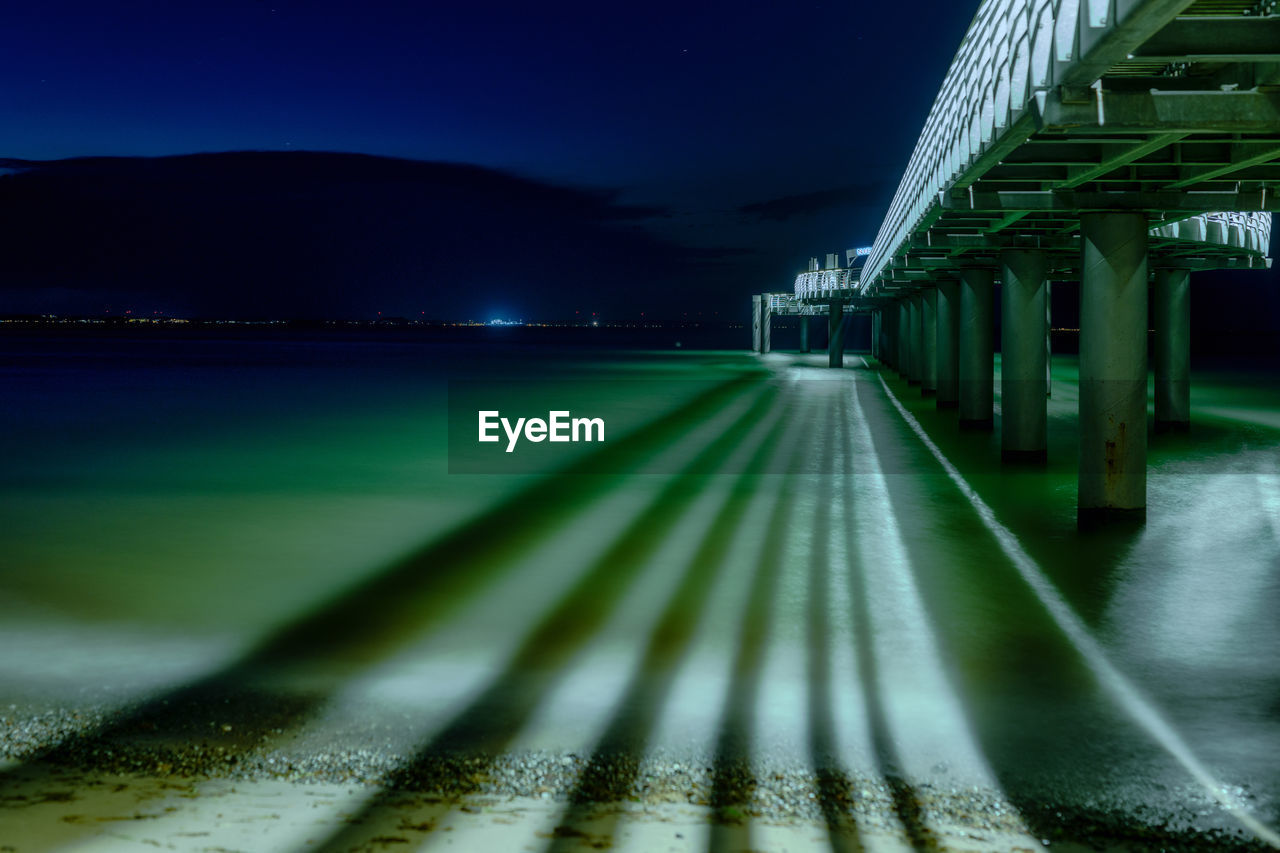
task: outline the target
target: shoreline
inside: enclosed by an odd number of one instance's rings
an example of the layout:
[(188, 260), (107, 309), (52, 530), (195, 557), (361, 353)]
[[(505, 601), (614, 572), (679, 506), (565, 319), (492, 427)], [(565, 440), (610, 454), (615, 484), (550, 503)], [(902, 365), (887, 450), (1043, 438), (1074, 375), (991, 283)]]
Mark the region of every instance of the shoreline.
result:
[[(1194, 825), (1213, 804), (1179, 796), (1180, 814), (1162, 812), (1145, 802), (1134, 809), (1020, 798), (1016, 806), (1000, 791), (946, 782), (944, 775), (925, 781), (844, 772), (837, 759), (810, 764), (766, 754), (739, 761), (667, 750), (642, 755), (584, 755), (551, 749), (485, 753), (444, 750), (415, 758), (377, 745), (319, 747), (307, 732), (262, 735), (236, 748), (208, 743), (98, 735), (127, 712), (64, 711), (23, 721), (8, 711), (0, 744), (0, 837), (11, 851), (43, 850), (93, 835), (203, 851), (220, 839), (233, 846), (246, 825), (279, 838), (342, 832), (368, 835), (366, 849), (386, 849), (377, 839), (404, 838), (407, 844), (440, 828), (509, 850), (531, 840), (539, 850), (548, 838), (578, 839), (586, 848), (608, 846), (651, 850), (659, 840), (677, 850), (706, 849), (706, 834), (723, 827), (772, 839), (767, 849), (845, 848), (852, 843), (879, 849), (918, 849), (923, 840), (943, 848), (1022, 851), (1043, 847), (1078, 850), (1266, 850), (1265, 844), (1219, 826)], [(683, 838), (663, 835), (671, 826), (684, 826)], [(239, 735), (214, 729), (211, 740)]]

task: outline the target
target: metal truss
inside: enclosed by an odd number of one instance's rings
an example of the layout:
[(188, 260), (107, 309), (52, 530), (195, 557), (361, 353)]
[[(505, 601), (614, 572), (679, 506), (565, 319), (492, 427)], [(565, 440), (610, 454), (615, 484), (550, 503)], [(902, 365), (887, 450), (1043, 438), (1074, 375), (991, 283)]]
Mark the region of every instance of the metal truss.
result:
[(800, 294), (774, 293), (763, 294), (768, 298), (769, 311), (773, 315), (793, 315), (806, 316), (825, 315), (830, 311), (828, 302), (806, 301)]
[(857, 294), (858, 271), (849, 269), (828, 269), (801, 273), (796, 276), (794, 287), (795, 297), (803, 299), (820, 299), (849, 298)]
[[(1274, 4), (1240, 0), (984, 0), (950, 67), (855, 288), (863, 298), (889, 297), (966, 266), (993, 264), (1003, 248), (1040, 248), (1050, 253), (1055, 271), (1070, 271), (1079, 265), (1079, 214), (1092, 211), (1121, 210), (1146, 212), (1150, 223), (1149, 249), (1152, 265), (1195, 269), (1269, 266), (1270, 213), (1280, 207), (1280, 17)], [(820, 293), (826, 281), (800, 275), (796, 293)]]

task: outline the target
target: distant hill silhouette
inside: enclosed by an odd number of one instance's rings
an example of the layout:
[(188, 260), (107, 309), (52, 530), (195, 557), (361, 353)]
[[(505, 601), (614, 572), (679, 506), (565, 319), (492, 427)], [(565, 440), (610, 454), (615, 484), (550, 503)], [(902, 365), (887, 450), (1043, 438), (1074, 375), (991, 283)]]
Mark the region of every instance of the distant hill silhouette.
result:
[(574, 307), (620, 310), (664, 301), (650, 289), (657, 285), (674, 299), (704, 267), (709, 253), (667, 243), (642, 229), (643, 220), (666, 215), (663, 209), (620, 204), (615, 192), (553, 185), (477, 166), (337, 153), (299, 152), (238, 152), (153, 158), (96, 157), (53, 161), (0, 160), (0, 310), (29, 310), (46, 293), (61, 303), (149, 302), (194, 315), (296, 317), (367, 316), (379, 310), (396, 315), (454, 317), (500, 308), (531, 316), (572, 312)]

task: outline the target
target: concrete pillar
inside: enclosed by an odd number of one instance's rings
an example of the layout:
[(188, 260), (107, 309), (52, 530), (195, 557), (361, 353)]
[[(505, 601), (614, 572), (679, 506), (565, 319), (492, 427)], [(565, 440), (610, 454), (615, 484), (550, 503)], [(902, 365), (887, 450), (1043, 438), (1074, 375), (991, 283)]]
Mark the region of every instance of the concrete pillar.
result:
[(901, 312), (899, 303), (894, 302), (889, 304), (889, 315), (891, 319), (891, 338), (889, 352), (891, 365), (895, 371), (901, 372)]
[(1047, 438), (1047, 420), (1045, 384), (1045, 303), (1047, 260), (1041, 251), (1008, 251), (1001, 254), (1002, 272), (1002, 371), (1001, 376), (1002, 410), (1001, 447), (1004, 460), (1042, 460), (1046, 458)]
[(880, 332), (880, 348), (878, 357), (880, 361), (887, 364), (891, 363), (892, 358), (890, 345), (891, 337), (891, 316), (886, 307), (882, 307), (879, 312), (880, 320), (879, 326)]
[(798, 315), (799, 329), (799, 349), (800, 353), (810, 353), (810, 342), (809, 338), (810, 330), (810, 319), (808, 315)]
[(758, 353), (761, 351), (762, 300), (761, 294), (756, 294), (752, 296), (752, 351)]
[(900, 377), (907, 378), (909, 370), (910, 318), (908, 300), (902, 298), (898, 303), (896, 336), (898, 340), (898, 344), (896, 348), (896, 362), (895, 367)]
[(930, 286), (921, 293), (922, 324), (921, 347), (921, 373), (922, 395), (928, 397), (934, 396), (937, 391), (937, 352), (936, 321), (937, 289)]
[(1051, 294), (1051, 282), (1046, 280), (1045, 285), (1045, 349), (1046, 397), (1051, 397), (1052, 389), (1052, 352), (1051, 331), (1052, 327)]
[(1183, 431), (1190, 429), (1190, 386), (1189, 363), (1190, 325), (1189, 274), (1188, 270), (1158, 269), (1154, 275), (1153, 295), (1155, 428), (1157, 432), (1173, 430)]
[(994, 394), (993, 314), (994, 271), (990, 269), (971, 268), (961, 270), (958, 374), (959, 420), (962, 429), (991, 429), (993, 425)]
[(897, 305), (889, 302), (884, 307), (884, 352), (883, 359), (890, 368), (897, 369)]
[(766, 353), (771, 352), (771, 322), (772, 318), (771, 301), (772, 294), (767, 293), (762, 295), (761, 352)]
[(908, 379), (909, 385), (917, 385), (921, 384), (923, 356), (922, 351), (922, 300), (920, 294), (916, 293), (911, 295), (907, 301), (908, 306), (910, 329), (908, 356)]
[(844, 334), (843, 307), (842, 302), (834, 301), (830, 306), (828, 317), (828, 325), (829, 341), (828, 345), (829, 367), (843, 367)]
[(952, 280), (939, 281), (936, 290), (936, 349), (937, 393), (936, 404), (938, 409), (957, 408), (959, 397), (959, 376), (958, 372), (960, 301), (959, 282)]
[(1143, 213), (1084, 213), (1080, 217), (1083, 252), (1080, 297), (1080, 335), (1078, 520), (1084, 525), (1111, 516), (1143, 517), (1146, 503), (1147, 273), (1147, 219)]
[(879, 317), (879, 312), (874, 310), (871, 313), (871, 355), (876, 358), (879, 351), (878, 333)]

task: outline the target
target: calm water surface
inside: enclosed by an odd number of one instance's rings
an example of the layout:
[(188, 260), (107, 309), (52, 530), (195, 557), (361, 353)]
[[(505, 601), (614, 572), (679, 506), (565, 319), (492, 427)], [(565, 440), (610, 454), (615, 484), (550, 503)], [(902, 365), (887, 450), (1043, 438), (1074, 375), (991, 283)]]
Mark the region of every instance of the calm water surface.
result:
[[(1189, 771), (1182, 748), (1219, 784), (1218, 797), (1274, 827), (1280, 818), (1280, 385), (1273, 374), (1239, 365), (1195, 372), (1191, 434), (1151, 437), (1147, 523), (1085, 532), (1075, 528), (1075, 360), (1055, 359), (1047, 468), (1002, 468), (998, 434), (965, 433), (906, 383), (852, 355), (844, 372), (824, 369), (825, 355), (755, 357), (734, 351), (629, 350), (372, 338), (260, 337), (250, 339), (0, 338), (0, 600), (3, 610), (0, 701), (117, 701), (151, 696), (247, 658), (281, 684), (320, 684), (327, 708), (395, 707), (416, 718), (405, 736), (427, 741), (523, 666), (546, 680), (503, 744), (589, 753), (619, 715), (639, 715), (631, 748), (683, 750), (711, 762), (736, 704), (758, 708), (743, 736), (749, 754), (905, 779), (916, 785), (974, 784), (999, 787), (1037, 830), (1060, 806), (1238, 831), (1238, 823)], [(448, 448), (450, 382), (455, 395), (503, 386), (506, 403), (599, 410), (618, 444), (565, 447), (505, 474), (472, 474)], [(1086, 635), (1065, 630), (980, 513), (982, 501)], [(905, 417), (913, 417), (963, 482), (948, 474)], [(483, 556), (448, 543), (450, 535), (492, 540)], [(627, 690), (634, 673), (649, 673), (649, 690)], [(1116, 692), (1107, 667), (1120, 675), (1133, 702)]]

